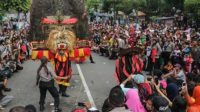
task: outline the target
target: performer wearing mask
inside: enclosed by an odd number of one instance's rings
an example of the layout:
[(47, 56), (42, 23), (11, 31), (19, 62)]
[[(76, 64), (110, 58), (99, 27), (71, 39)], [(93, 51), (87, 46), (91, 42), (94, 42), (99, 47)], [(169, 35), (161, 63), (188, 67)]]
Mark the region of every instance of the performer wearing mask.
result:
[(48, 65), (48, 59), (46, 57), (42, 57), (41, 60), (41, 64), (39, 68), (38, 67), (37, 76), (37, 80), (36, 85), (40, 84), (39, 85), (40, 91), (40, 103), (39, 101), (40, 107), (40, 111), (44, 111), (45, 108), (44, 107), (46, 95), (46, 93), (48, 90), (54, 99), (55, 111), (56, 112), (61, 112), (61, 109), (59, 109), (59, 104), (60, 100), (59, 99), (59, 95), (58, 91), (55, 86), (54, 83), (54, 78), (57, 79), (68, 79), (68, 77), (62, 77), (56, 76), (52, 69)]
[(65, 46), (62, 50), (62, 48), (59, 48), (55, 56), (54, 62), (55, 64), (55, 71), (57, 76), (62, 77), (69, 77), (66, 79), (57, 79), (56, 81), (59, 86), (59, 93), (64, 97), (69, 97), (68, 93), (67, 95), (66, 93), (67, 87), (70, 86), (69, 82), (71, 78), (72, 75), (71, 62), (69, 58), (69, 54), (67, 50), (66, 52)]

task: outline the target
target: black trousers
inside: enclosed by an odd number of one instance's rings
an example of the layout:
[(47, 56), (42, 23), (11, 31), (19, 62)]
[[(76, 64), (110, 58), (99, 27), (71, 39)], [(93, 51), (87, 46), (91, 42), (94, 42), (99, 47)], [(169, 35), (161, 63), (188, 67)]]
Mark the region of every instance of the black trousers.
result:
[(162, 53), (162, 56), (164, 60), (164, 65), (167, 65), (168, 61), (170, 61), (170, 58), (171, 52), (166, 52), (166, 51)]
[(112, 49), (110, 59), (112, 59), (116, 58), (117, 60), (118, 55), (117, 57), (117, 52), (113, 50)]
[(100, 47), (100, 51), (101, 55), (105, 55), (104, 54), (107, 56), (109, 56), (109, 53), (107, 48), (105, 47)]
[(90, 62), (94, 62), (92, 55), (92, 53), (89, 58), (90, 60)]
[(59, 93), (64, 94), (65, 94), (67, 87), (68, 86), (59, 85)]
[(47, 91), (49, 91), (51, 95), (54, 99), (54, 104), (57, 109), (59, 106), (60, 101), (59, 96), (59, 94), (57, 88), (54, 86), (49, 86), (43, 85), (40, 81), (40, 88), (39, 86), (40, 92), (40, 100), (39, 104), (42, 105), (46, 104), (45, 103), (46, 95)]

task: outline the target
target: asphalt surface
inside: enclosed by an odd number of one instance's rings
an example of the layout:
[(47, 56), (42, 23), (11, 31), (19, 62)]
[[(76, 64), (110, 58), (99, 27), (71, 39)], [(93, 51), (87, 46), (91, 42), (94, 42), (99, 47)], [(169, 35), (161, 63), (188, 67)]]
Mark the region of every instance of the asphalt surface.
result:
[[(116, 82), (113, 75), (115, 67), (114, 65), (114, 61), (107, 58), (99, 55), (95, 53), (93, 53), (93, 57), (95, 62), (95, 64), (90, 63), (89, 59), (85, 63), (79, 64), (85, 78), (87, 86), (89, 87), (90, 92), (95, 104), (100, 111), (102, 106), (102, 105), (107, 96), (108, 96), (110, 89), (116, 85)], [(12, 88), (12, 91), (8, 93), (4, 93), (14, 96), (16, 98), (1, 112), (8, 112), (12, 107), (17, 106), (24, 106), (29, 104), (33, 104), (38, 110), (39, 106), (39, 90), (38, 88), (35, 84), (36, 80), (36, 72), (39, 65), (39, 61), (35, 61), (29, 60), (31, 61), (26, 61), (23, 65), (24, 69), (14, 74), (14, 76), (9, 79), (9, 82), (8, 87)], [(73, 76), (71, 80), (71, 85), (68, 89), (67, 92), (70, 96), (69, 98), (65, 98), (61, 97), (60, 106), (62, 108), (63, 112), (71, 112), (71, 110), (77, 107), (77, 103), (80, 102), (88, 102), (89, 100), (84, 87), (81, 79), (79, 76), (79, 72), (78, 72), (76, 64), (72, 64), (73, 70)], [(53, 106), (50, 105), (53, 101), (52, 97), (48, 94), (46, 98), (45, 111), (43, 112), (50, 112), (53, 110)]]

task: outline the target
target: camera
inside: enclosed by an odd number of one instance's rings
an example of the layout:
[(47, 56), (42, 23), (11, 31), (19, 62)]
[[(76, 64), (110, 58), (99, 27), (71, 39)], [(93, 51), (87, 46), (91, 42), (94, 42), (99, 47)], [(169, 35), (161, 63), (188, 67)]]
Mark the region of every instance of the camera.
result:
[(78, 102), (78, 106), (83, 107), (85, 107), (85, 103), (81, 102)]

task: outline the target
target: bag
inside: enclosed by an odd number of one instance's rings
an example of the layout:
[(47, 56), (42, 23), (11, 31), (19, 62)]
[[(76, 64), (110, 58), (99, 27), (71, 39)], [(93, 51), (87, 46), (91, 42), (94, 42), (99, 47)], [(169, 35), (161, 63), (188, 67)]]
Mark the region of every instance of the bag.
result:
[(47, 88), (54, 87), (54, 80), (53, 79), (47, 82), (41, 81), (39, 83), (39, 87), (46, 87)]

